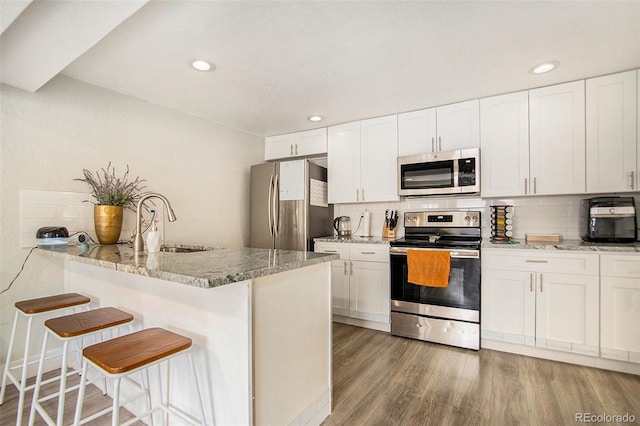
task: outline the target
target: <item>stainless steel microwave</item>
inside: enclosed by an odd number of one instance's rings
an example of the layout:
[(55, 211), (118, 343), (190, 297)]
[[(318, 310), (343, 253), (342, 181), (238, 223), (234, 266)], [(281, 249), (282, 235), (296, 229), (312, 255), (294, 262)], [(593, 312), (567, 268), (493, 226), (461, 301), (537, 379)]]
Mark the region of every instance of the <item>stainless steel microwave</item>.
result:
[(469, 194), (480, 193), (480, 160), (478, 148), (472, 148), (445, 152), (437, 152), (417, 155), (398, 157), (398, 196), (448, 195)]

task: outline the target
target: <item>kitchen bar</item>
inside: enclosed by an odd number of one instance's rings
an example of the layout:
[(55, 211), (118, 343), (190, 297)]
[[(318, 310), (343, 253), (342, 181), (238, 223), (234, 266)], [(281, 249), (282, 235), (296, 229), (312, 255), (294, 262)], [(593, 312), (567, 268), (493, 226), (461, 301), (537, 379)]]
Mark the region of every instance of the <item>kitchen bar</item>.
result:
[[(206, 406), (207, 424), (288, 424), (302, 418), (315, 418), (318, 425), (331, 411), (331, 362), (330, 263), (336, 256), (316, 253), (244, 248), (218, 248), (188, 253), (135, 254), (130, 246), (96, 246), (87, 251), (75, 246), (41, 247), (36, 253), (64, 261), (64, 290), (86, 294), (101, 305), (119, 307), (134, 314), (137, 328), (157, 326), (178, 332), (192, 338), (196, 346), (194, 357)], [(181, 365), (172, 372), (172, 398), (176, 398), (176, 405), (196, 410), (195, 402), (188, 399), (189, 392), (181, 392)], [(136, 412), (142, 407), (131, 406), (128, 410)]]

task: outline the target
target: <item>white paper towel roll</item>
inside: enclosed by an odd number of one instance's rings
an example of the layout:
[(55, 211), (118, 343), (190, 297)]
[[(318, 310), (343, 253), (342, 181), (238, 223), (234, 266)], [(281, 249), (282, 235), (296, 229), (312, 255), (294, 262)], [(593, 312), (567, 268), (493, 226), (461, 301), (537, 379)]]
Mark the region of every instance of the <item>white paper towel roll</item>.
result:
[(362, 230), (361, 236), (366, 237), (372, 236), (371, 235), (371, 225), (370, 227), (371, 216), (370, 212), (366, 211), (363, 213)]

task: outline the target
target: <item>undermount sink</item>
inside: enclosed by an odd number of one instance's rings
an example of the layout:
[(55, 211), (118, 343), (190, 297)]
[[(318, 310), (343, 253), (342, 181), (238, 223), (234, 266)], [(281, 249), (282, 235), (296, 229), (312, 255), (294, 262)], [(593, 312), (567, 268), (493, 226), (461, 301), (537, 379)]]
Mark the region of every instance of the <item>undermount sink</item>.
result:
[(189, 253), (207, 251), (207, 249), (206, 248), (184, 247), (161, 247), (160, 251), (162, 252), (179, 253)]

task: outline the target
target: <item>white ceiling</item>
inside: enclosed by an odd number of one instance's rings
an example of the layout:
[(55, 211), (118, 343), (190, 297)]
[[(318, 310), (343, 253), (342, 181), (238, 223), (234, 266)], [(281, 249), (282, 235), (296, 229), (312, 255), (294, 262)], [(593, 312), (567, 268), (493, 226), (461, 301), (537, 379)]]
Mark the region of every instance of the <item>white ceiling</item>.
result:
[[(103, 11), (80, 14), (71, 30), (75, 40), (84, 40), (84, 49), (75, 48), (76, 58), (62, 70), (53, 53), (69, 51), (70, 36), (47, 44), (47, 55), (37, 67), (51, 78), (58, 73), (105, 88), (180, 110), (259, 135), (273, 135), (428, 107), (583, 78), (640, 67), (640, 1), (496, 1), (492, 2), (434, 1), (321, 2), (295, 1), (148, 1), (115, 2), (95, 0), (91, 2), (50, 0), (31, 2), (1, 36), (2, 82), (33, 91), (45, 83), (39, 81), (21, 85), (4, 77), (10, 68), (14, 74), (29, 75), (29, 65), (6, 54), (18, 49), (25, 57), (37, 43), (23, 42), (44, 28), (51, 27), (49, 10), (90, 3), (101, 5)], [(547, 60), (559, 60), (560, 68), (546, 75), (529, 75), (529, 68)], [(188, 64), (195, 58), (209, 59), (218, 68), (212, 72), (195, 72)], [(309, 122), (306, 117), (317, 114), (326, 117), (320, 124)], [(104, 8), (120, 8), (119, 13), (105, 14)], [(9, 4), (17, 2), (2, 0), (1, 5)]]

